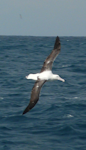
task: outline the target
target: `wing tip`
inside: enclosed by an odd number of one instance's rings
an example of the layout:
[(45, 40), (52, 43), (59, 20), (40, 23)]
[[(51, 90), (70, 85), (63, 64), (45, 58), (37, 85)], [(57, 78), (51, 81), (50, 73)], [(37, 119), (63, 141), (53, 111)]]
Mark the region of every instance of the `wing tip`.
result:
[(58, 46), (58, 43), (60, 46), (60, 38), (57, 36), (55, 41), (54, 48), (55, 50)]
[(27, 112), (23, 111), (22, 115), (23, 115)]
[(27, 106), (25, 110), (23, 111), (23, 115), (29, 111), (30, 110), (28, 106)]

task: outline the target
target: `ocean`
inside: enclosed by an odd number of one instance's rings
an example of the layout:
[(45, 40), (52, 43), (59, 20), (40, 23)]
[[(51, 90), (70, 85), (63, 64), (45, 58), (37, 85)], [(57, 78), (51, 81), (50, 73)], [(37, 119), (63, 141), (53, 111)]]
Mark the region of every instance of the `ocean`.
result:
[(41, 91), (39, 100), (35, 107), (26, 114), (22, 115), (24, 110), (28, 104), (30, 99), (31, 90), (34, 84), (34, 81), (25, 79), (27, 78), (24, 77), (30, 73), (35, 73), (40, 72), (40, 70), (46, 57), (48, 56), (53, 48), (56, 37), (46, 37), (24, 36), (0, 36), (0, 150), (86, 150), (86, 37), (60, 37), (61, 45), (61, 51), (55, 61), (53, 65), (53, 70), (52, 68), (53, 73), (59, 74), (61, 77), (65, 79), (64, 83), (60, 81), (46, 82), (43, 87)]

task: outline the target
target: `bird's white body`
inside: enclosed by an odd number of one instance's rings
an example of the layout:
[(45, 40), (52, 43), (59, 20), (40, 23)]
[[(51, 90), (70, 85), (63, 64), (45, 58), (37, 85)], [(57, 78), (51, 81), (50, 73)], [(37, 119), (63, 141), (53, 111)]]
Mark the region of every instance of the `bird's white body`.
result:
[(27, 79), (38, 80), (48, 80), (46, 81), (51, 80), (60, 80), (64, 82), (65, 80), (60, 77), (59, 75), (55, 74), (53, 74), (51, 70), (49, 70), (39, 73), (34, 74), (30, 74), (27, 76), (26, 77)]

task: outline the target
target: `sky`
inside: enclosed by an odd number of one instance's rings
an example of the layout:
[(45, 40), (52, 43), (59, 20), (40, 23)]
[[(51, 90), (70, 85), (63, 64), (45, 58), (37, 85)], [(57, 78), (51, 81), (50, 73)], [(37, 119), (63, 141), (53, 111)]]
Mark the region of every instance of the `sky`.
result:
[(0, 0), (0, 35), (14, 35), (33, 36), (58, 36), (86, 36), (86, 0)]

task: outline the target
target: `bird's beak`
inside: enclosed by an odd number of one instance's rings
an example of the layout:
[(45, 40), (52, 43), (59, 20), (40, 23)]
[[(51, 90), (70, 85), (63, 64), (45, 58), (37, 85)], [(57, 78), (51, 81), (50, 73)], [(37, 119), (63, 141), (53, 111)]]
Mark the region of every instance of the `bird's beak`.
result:
[(63, 81), (61, 82), (65, 82), (66, 81), (62, 78), (60, 76), (58, 80)]

